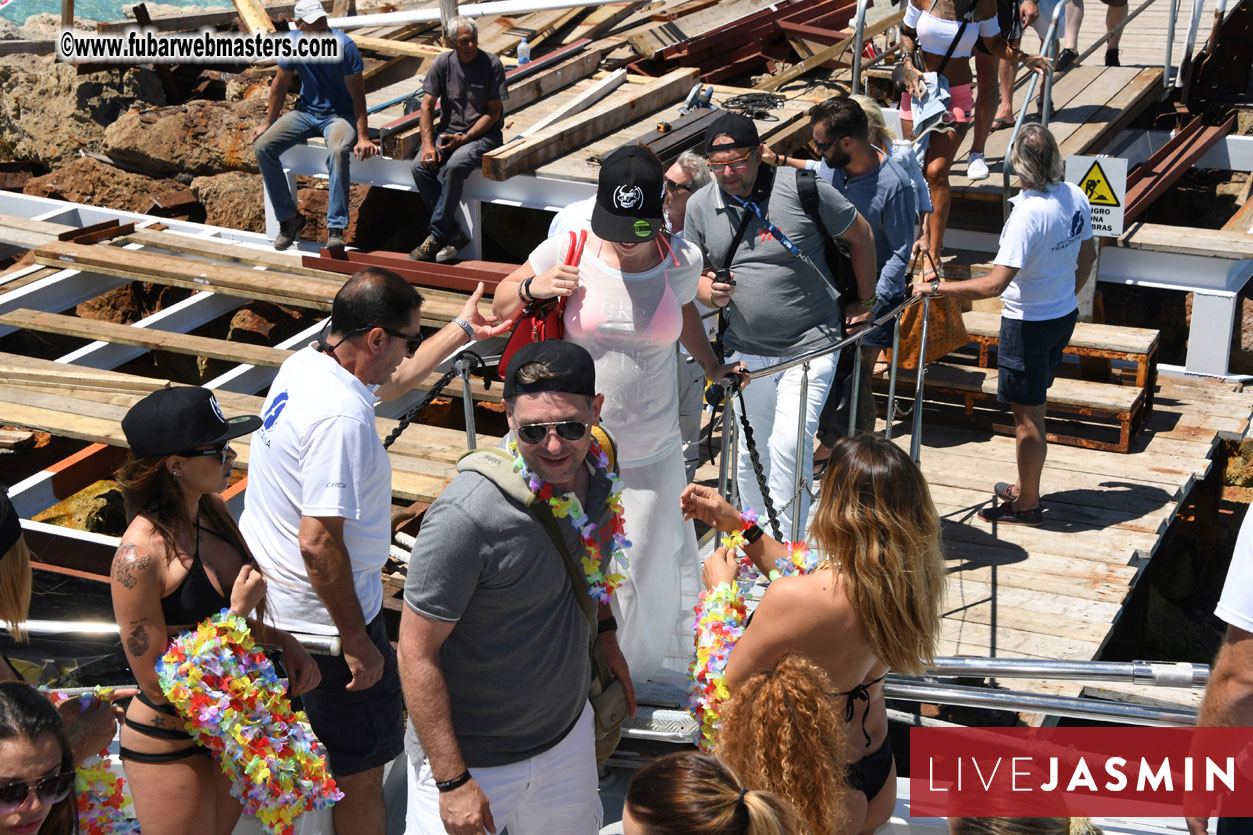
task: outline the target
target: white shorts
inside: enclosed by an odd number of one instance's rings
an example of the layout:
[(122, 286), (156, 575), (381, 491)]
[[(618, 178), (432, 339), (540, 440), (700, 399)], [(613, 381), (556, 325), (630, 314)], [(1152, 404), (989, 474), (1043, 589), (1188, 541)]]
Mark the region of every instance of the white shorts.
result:
[[(590, 702), (569, 733), (554, 747), (527, 760), (503, 766), (469, 769), (487, 797), (497, 833), (506, 826), (510, 835), (594, 835), (601, 828), (603, 811), (599, 796)], [(439, 814), (439, 795), (428, 760), (408, 764), (407, 835), (445, 835), (446, 830)]]

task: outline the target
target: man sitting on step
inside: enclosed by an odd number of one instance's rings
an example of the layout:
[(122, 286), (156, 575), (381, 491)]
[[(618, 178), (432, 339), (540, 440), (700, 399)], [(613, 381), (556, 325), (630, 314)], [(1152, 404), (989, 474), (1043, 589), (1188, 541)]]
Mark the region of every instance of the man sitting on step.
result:
[[(465, 180), (480, 165), (484, 154), (502, 145), (503, 101), (508, 95), (503, 66), (498, 56), (479, 49), (477, 24), (470, 18), (458, 16), (448, 22), (445, 39), (453, 49), (435, 58), (423, 82), (424, 95), (420, 117), (421, 147), (412, 167), (414, 181), (430, 214), (429, 235), (410, 255), (411, 259), (443, 263), (453, 260), (470, 241), (455, 219)], [(437, 101), (440, 108), (440, 120), (436, 131), (434, 124), (434, 112)]]

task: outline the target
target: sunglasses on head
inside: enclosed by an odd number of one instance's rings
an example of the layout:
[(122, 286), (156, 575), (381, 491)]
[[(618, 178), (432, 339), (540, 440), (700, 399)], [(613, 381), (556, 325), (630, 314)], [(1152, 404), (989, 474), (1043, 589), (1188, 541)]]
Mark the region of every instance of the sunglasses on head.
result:
[(549, 427), (553, 428), (560, 439), (568, 441), (579, 441), (587, 434), (589, 424), (578, 421), (563, 421), (547, 423), (536, 423), (517, 426), (516, 435), (524, 442), (530, 445), (538, 445), (547, 439)]
[(665, 185), (667, 190), (673, 192), (681, 191), (686, 192), (691, 192), (695, 190), (694, 185), (690, 183), (686, 184), (680, 184), (674, 181), (669, 178), (665, 178)]
[(49, 805), (60, 802), (68, 796), (74, 785), (75, 772), (71, 771), (44, 778), (32, 784), (25, 782), (16, 782), (0, 786), (0, 813), (8, 814), (23, 804), (31, 792), (35, 792), (42, 803)]
[(196, 457), (212, 455), (218, 456), (222, 466), (225, 466), (228, 457), (231, 451), (230, 441), (208, 449), (190, 451), (178, 454), (182, 457)]

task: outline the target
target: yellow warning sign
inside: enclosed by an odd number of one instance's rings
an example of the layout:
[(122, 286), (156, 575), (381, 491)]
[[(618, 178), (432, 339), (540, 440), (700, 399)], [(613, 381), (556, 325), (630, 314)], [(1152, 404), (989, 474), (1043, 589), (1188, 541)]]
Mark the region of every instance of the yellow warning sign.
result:
[(1106, 175), (1098, 161), (1094, 161), (1083, 177), (1079, 185), (1093, 206), (1102, 206), (1117, 207), (1121, 205)]

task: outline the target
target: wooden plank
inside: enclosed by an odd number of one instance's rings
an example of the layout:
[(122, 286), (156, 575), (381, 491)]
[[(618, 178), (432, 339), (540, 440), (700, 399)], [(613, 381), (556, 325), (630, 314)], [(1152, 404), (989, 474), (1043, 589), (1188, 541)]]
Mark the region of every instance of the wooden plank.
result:
[(308, 267), (317, 267), (351, 276), (368, 264), (384, 267), (391, 270), (412, 284), (424, 288), (428, 287), (473, 292), (480, 281), (485, 285), (485, 295), (493, 294), (502, 276), (487, 276), (477, 272), (470, 277), (433, 270), (425, 269), (425, 263), (414, 261), (400, 261), (396, 259), (373, 257), (366, 255), (364, 260), (350, 260), (322, 257), (304, 256), (304, 264)]
[(1234, 260), (1253, 259), (1253, 236), (1230, 231), (1194, 228), (1183, 230), (1179, 227), (1159, 224), (1134, 223), (1127, 228), (1123, 236), (1116, 240), (1115, 246), (1151, 251), (1198, 255)]
[(444, 47), (414, 42), (364, 36), (353, 32), (348, 32), (349, 37), (354, 41), (361, 50), (369, 51), (388, 56), (400, 57), (434, 58), (447, 51)]
[[(1130, 412), (1144, 394), (1133, 387), (1058, 378), (1049, 390), (1049, 405), (1091, 408), (1113, 412)], [(929, 365), (923, 382), (926, 387), (978, 394), (995, 399), (997, 392), (997, 369), (988, 369), (937, 362)], [(902, 369), (898, 376), (898, 385), (906, 384), (912, 393), (913, 372)]]
[(620, 69), (613, 72), (590, 88), (560, 105), (543, 118), (531, 125), (518, 135), (523, 138), (528, 137), (555, 123), (583, 112), (615, 91), (626, 82), (627, 74), (626, 69)]
[[(829, 61), (833, 60), (850, 47), (855, 36), (844, 39), (814, 54), (780, 73), (773, 75), (756, 85), (755, 89), (764, 91), (775, 90), (781, 87)], [(888, 16), (865, 28), (863, 34), (863, 39), (869, 39), (899, 25), (903, 19), (903, 11)]]
[(250, 34), (265, 33), (274, 33), (276, 29), (266, 10), (258, 0), (232, 0), (242, 22)]
[(490, 179), (500, 181), (532, 169), (559, 156), (570, 152), (597, 137), (630, 123), (641, 116), (679, 100), (688, 92), (699, 76), (697, 68), (682, 68), (671, 72), (653, 82), (619, 93), (597, 108), (552, 126), (522, 142), (510, 144), (483, 155), (483, 173)]
[(41, 221), (14, 215), (0, 214), (0, 227), (10, 228), (57, 237), (63, 233), (75, 229), (72, 225), (54, 223), (46, 221)]
[[(1076, 326), (1069, 345), (1073, 347), (1100, 349), (1119, 352), (1147, 354), (1157, 346), (1160, 334), (1159, 330), (1079, 322)], [(963, 321), (970, 335), (989, 336), (998, 336), (1001, 320), (1000, 315), (979, 311), (965, 311), (963, 315)]]

